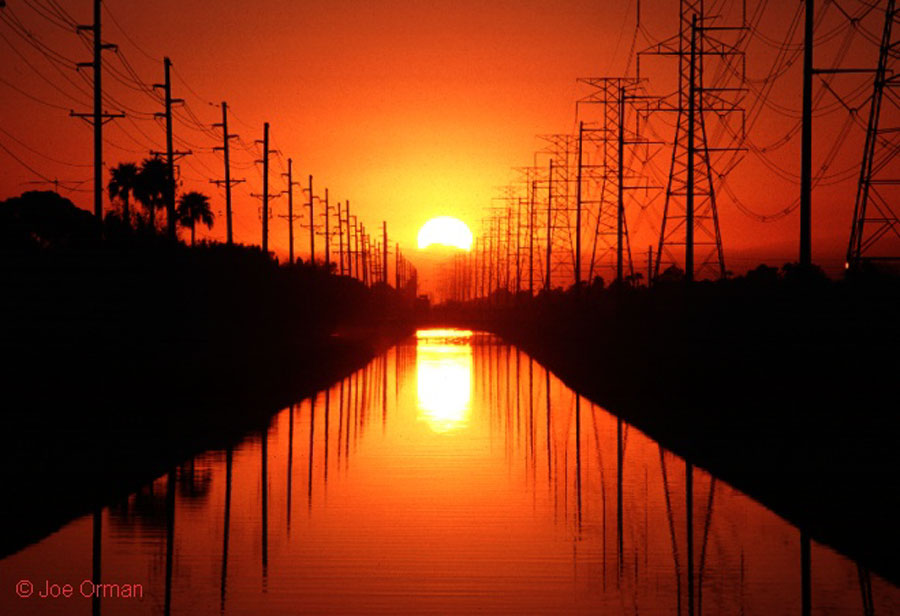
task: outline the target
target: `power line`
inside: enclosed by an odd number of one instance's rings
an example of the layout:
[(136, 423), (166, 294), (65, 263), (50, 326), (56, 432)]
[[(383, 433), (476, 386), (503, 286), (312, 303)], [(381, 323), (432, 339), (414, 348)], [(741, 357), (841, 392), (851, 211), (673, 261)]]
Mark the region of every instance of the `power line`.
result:
[[(9, 149), (0, 141), (0, 149), (2, 149), (22, 166), (34, 175), (49, 183), (63, 186), (60, 187), (73, 192), (93, 192), (88, 189), (72, 188), (62, 185), (63, 183), (57, 180), (54, 180), (39, 172), (25, 162)], [(83, 182), (79, 182), (78, 184), (85, 183)]]
[(43, 153), (17, 138), (6, 130), (0, 127), (0, 132), (4, 133), (5, 135), (20, 145), (33, 153), (53, 162), (64, 165), (73, 167), (88, 168), (93, 166), (89, 164), (80, 164), (67, 162), (53, 157)]

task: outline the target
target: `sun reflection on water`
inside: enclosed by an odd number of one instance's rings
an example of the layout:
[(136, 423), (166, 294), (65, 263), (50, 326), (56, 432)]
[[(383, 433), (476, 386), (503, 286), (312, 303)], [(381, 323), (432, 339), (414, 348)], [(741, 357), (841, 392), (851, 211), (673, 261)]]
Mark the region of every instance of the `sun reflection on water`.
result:
[(443, 433), (464, 428), (468, 425), (471, 411), (473, 354), (470, 342), (473, 332), (465, 330), (435, 329), (418, 331), (416, 361), (418, 418), (427, 423), (434, 432)]

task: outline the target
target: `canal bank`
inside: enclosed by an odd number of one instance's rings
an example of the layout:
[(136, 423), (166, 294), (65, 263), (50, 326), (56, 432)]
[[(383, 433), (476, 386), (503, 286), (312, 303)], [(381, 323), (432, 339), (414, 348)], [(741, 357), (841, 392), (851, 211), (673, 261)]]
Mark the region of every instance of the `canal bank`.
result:
[(51, 532), (73, 517), (120, 496), (203, 448), (226, 444), (263, 425), (275, 412), (355, 369), (409, 330), (415, 293), (335, 275), (331, 267), (298, 263), (279, 264), (271, 255), (251, 246), (204, 243), (188, 246), (172, 240), (146, 224), (125, 225), (113, 215), (101, 223), (54, 193), (29, 193), (26, 200), (3, 203), (0, 230), (0, 353), (5, 361), (0, 380), (5, 402), (0, 409), (0, 474), (4, 487), (0, 554), (8, 553)]
[[(67, 362), (67, 368), (42, 371), (33, 368), (20, 370), (5, 392), (14, 403), (4, 411), (0, 464), (5, 503), (0, 513), (3, 529), (0, 555), (9, 555), (53, 532), (66, 523), (97, 508), (116, 503), (141, 486), (203, 450), (227, 447), (264, 428), (275, 413), (325, 388), (360, 367), (413, 330), (403, 324), (384, 324), (338, 328), (333, 334), (269, 343), (265, 349), (242, 349), (241, 353), (226, 353), (216, 346), (159, 354), (168, 357), (167, 365), (180, 378), (161, 379), (157, 354), (110, 357), (108, 348), (81, 354), (82, 362)], [(106, 365), (98, 385), (94, 367)]]
[(644, 431), (672, 451), (746, 492), (823, 543), (830, 545), (897, 583), (900, 573), (895, 554), (900, 541), (895, 514), (898, 508), (896, 437), (891, 418), (895, 392), (898, 334), (896, 289), (865, 292), (854, 299), (847, 288), (823, 284), (817, 288), (747, 289), (704, 286), (690, 294), (678, 289), (595, 298), (546, 297), (515, 307), (455, 306), (433, 314), (434, 321), (490, 330), (525, 350), (575, 390)]

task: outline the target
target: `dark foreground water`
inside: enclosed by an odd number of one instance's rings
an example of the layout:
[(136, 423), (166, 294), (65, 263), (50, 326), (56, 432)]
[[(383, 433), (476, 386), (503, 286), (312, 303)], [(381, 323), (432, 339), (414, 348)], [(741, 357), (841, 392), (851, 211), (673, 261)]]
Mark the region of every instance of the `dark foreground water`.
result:
[(667, 451), (650, 438), (577, 395), (522, 352), (487, 335), (431, 329), (399, 345), (329, 389), (274, 416), (265, 434), (252, 434), (231, 451), (207, 451), (166, 474), (120, 504), (72, 522), (58, 532), (0, 562), (0, 614), (575, 614), (802, 614), (804, 588), (814, 614), (900, 614), (900, 590), (827, 547), (803, 541), (800, 531), (752, 499)]

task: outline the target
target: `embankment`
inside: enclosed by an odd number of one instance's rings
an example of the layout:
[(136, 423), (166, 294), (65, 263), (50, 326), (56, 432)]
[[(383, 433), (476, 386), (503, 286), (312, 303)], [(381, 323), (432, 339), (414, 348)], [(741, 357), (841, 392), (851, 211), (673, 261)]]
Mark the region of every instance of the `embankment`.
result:
[(866, 284), (742, 280), (723, 283), (635, 290), (546, 295), (506, 306), (450, 306), (432, 316), (434, 320), (493, 331), (524, 349), (577, 391), (636, 426), (669, 449), (738, 487), (812, 535), (896, 583), (900, 582), (897, 473), (896, 390), (900, 336), (900, 289), (895, 281)]
[(70, 223), (62, 234), (4, 226), (5, 242), (0, 250), (0, 316), (3, 362), (3, 403), (0, 418), (0, 478), (3, 488), (1, 557), (36, 541), (75, 517), (117, 500), (202, 450), (229, 446), (250, 432), (265, 429), (273, 413), (329, 385), (364, 364), (380, 350), (410, 332), (412, 299), (387, 287), (368, 288), (357, 281), (302, 265), (281, 265), (254, 248), (221, 245), (185, 246), (150, 232), (106, 225), (102, 237), (87, 219), (81, 232)]

